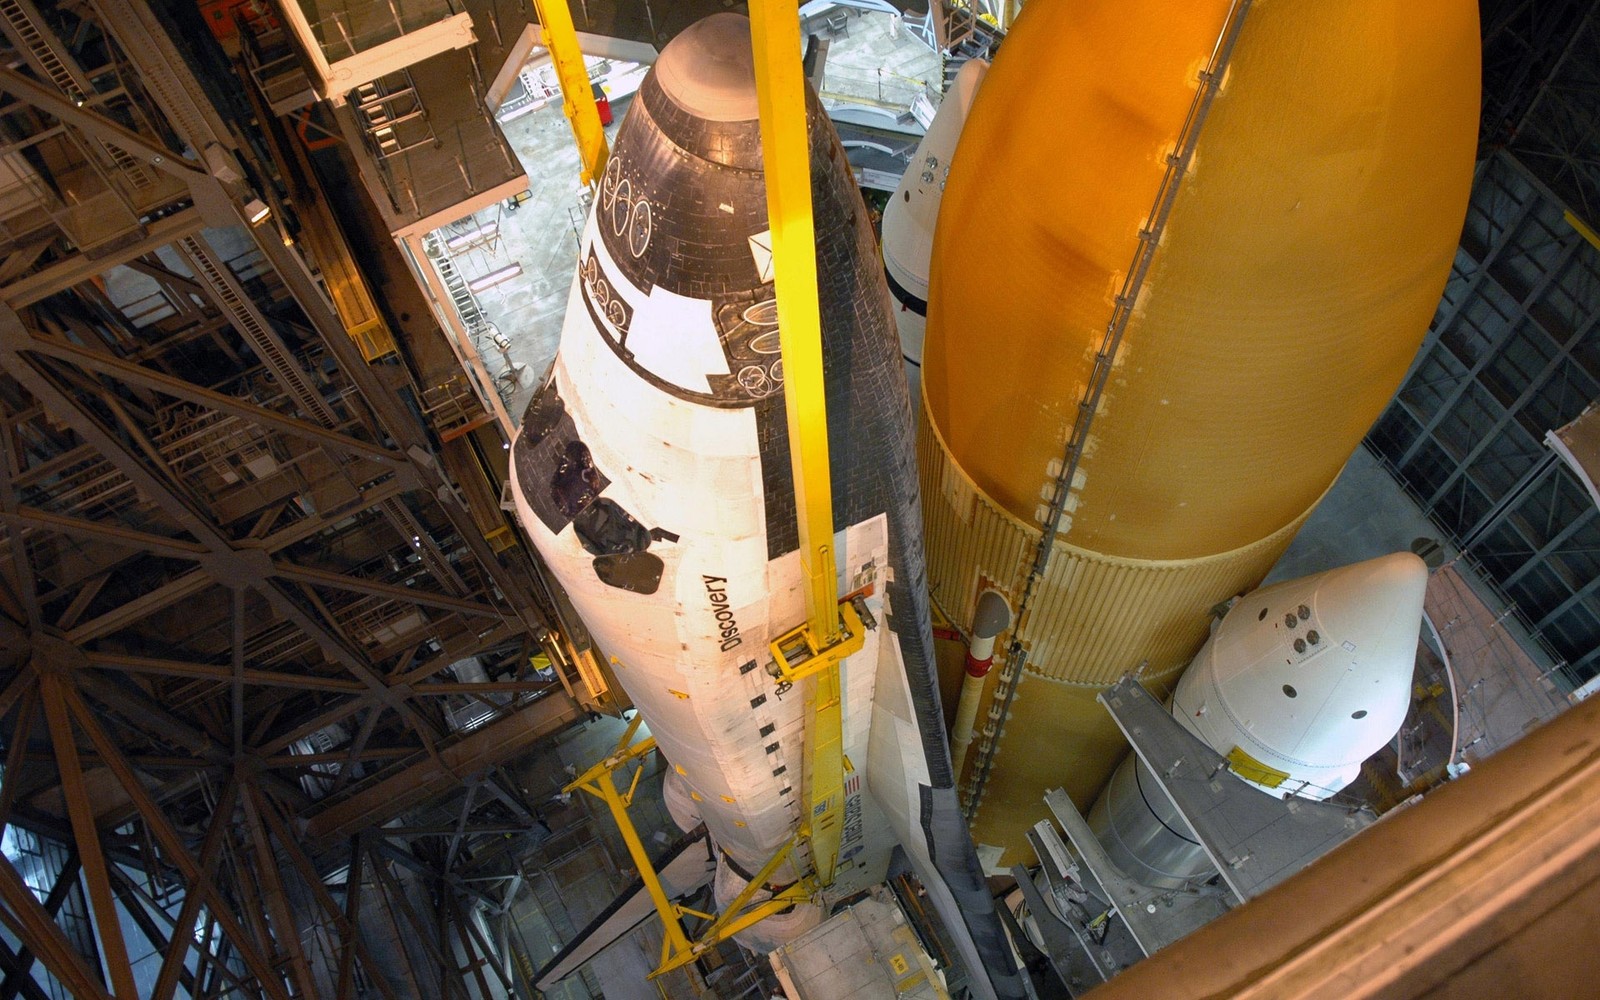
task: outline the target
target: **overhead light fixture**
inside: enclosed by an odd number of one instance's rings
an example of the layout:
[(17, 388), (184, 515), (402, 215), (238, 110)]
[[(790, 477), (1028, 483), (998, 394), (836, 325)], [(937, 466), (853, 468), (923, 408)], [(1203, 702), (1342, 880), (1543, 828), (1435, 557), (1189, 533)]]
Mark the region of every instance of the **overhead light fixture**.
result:
[(452, 237), (446, 241), (446, 248), (453, 253), (459, 252), (475, 242), (485, 242), (492, 239), (498, 235), (498, 222), (490, 222), (475, 228), (468, 232)]
[(251, 226), (258, 225), (271, 215), (271, 207), (259, 198), (253, 198), (245, 204), (244, 209), (247, 220)]
[(522, 274), (522, 267), (519, 261), (512, 263), (468, 282), (468, 286), (473, 293), (481, 292), (493, 286), (517, 277)]

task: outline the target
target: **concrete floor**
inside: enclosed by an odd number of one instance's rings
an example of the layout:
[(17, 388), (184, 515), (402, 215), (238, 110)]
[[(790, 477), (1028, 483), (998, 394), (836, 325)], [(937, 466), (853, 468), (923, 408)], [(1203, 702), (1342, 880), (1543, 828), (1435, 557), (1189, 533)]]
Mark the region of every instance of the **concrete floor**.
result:
[(943, 64), (940, 56), (915, 39), (889, 14), (838, 8), (833, 16), (845, 18), (839, 28), (827, 32), (829, 43), (821, 95), (826, 106), (852, 102), (899, 112), (907, 111), (916, 97), (925, 96), (936, 105), (943, 85)]
[[(477, 303), (493, 327), (477, 338), (479, 351), (501, 387), (513, 418), (518, 420), (534, 390), (545, 378), (555, 357), (577, 258), (578, 242), (587, 207), (579, 176), (578, 156), (571, 129), (559, 104), (551, 104), (502, 125), (528, 175), (530, 197), (514, 209), (503, 202), (439, 231), (445, 239), (489, 225), (497, 226), (497, 234), (452, 254), (456, 267), (469, 282), (512, 265), (522, 268), (519, 276), (476, 293)], [(497, 330), (512, 342), (509, 350), (499, 351), (493, 342), (492, 331)], [(616, 123), (606, 129), (608, 140), (614, 139)], [(508, 377), (520, 365), (520, 378)]]

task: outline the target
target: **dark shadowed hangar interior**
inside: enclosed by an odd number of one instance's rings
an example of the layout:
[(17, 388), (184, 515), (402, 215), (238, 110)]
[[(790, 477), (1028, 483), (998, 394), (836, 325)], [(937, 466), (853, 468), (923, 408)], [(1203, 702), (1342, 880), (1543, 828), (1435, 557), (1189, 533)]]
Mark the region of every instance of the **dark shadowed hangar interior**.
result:
[(802, 5), (600, 0), (0, 0), (0, 959), (2, 998), (764, 998), (1588, 995), (1600, 854), (1600, 503), (1600, 2), (1214, 0), (1180, 13), (1153, 2), (816, 0)]

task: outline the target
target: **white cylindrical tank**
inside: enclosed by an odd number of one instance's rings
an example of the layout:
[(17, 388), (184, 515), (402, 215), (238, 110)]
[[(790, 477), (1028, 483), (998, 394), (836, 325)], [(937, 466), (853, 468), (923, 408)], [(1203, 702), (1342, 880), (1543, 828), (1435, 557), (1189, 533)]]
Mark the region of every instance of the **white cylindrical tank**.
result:
[[(1170, 707), (1177, 721), (1229, 761), (1236, 776), (1266, 793), (1323, 800), (1358, 776), (1361, 763), (1394, 736), (1408, 711), (1417, 640), (1428, 576), (1424, 562), (1412, 553), (1398, 553), (1256, 590), (1239, 599), (1220, 622), (1179, 683)], [(1128, 754), (1090, 812), (1089, 823), (1113, 860), (1129, 876), (1153, 886), (1175, 887), (1213, 871), (1196, 838), (1135, 754)]]
[(1406, 551), (1263, 588), (1243, 597), (1227, 614), (1176, 687), (1172, 712), (1189, 730), (1225, 756), (1232, 755), (1235, 772), (1263, 790), (1319, 800), (1329, 797), (1359, 775), (1360, 763), (1394, 737), (1408, 710), (1418, 632), (1428, 576), (1423, 560)]

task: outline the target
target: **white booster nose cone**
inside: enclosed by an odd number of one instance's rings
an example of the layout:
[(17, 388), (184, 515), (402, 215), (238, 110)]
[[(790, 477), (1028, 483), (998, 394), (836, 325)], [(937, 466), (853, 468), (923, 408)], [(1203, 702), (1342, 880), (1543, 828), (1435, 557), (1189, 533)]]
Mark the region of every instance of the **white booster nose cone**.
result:
[(1231, 609), (1180, 682), (1174, 697), (1173, 714), (1209, 745), (1233, 759), (1236, 773), (1266, 790), (1322, 800), (1358, 775), (1360, 762), (1383, 746), (1402, 724), (1408, 708), (1417, 637), (1428, 576), (1424, 562), (1412, 553), (1398, 553), (1254, 591)]

